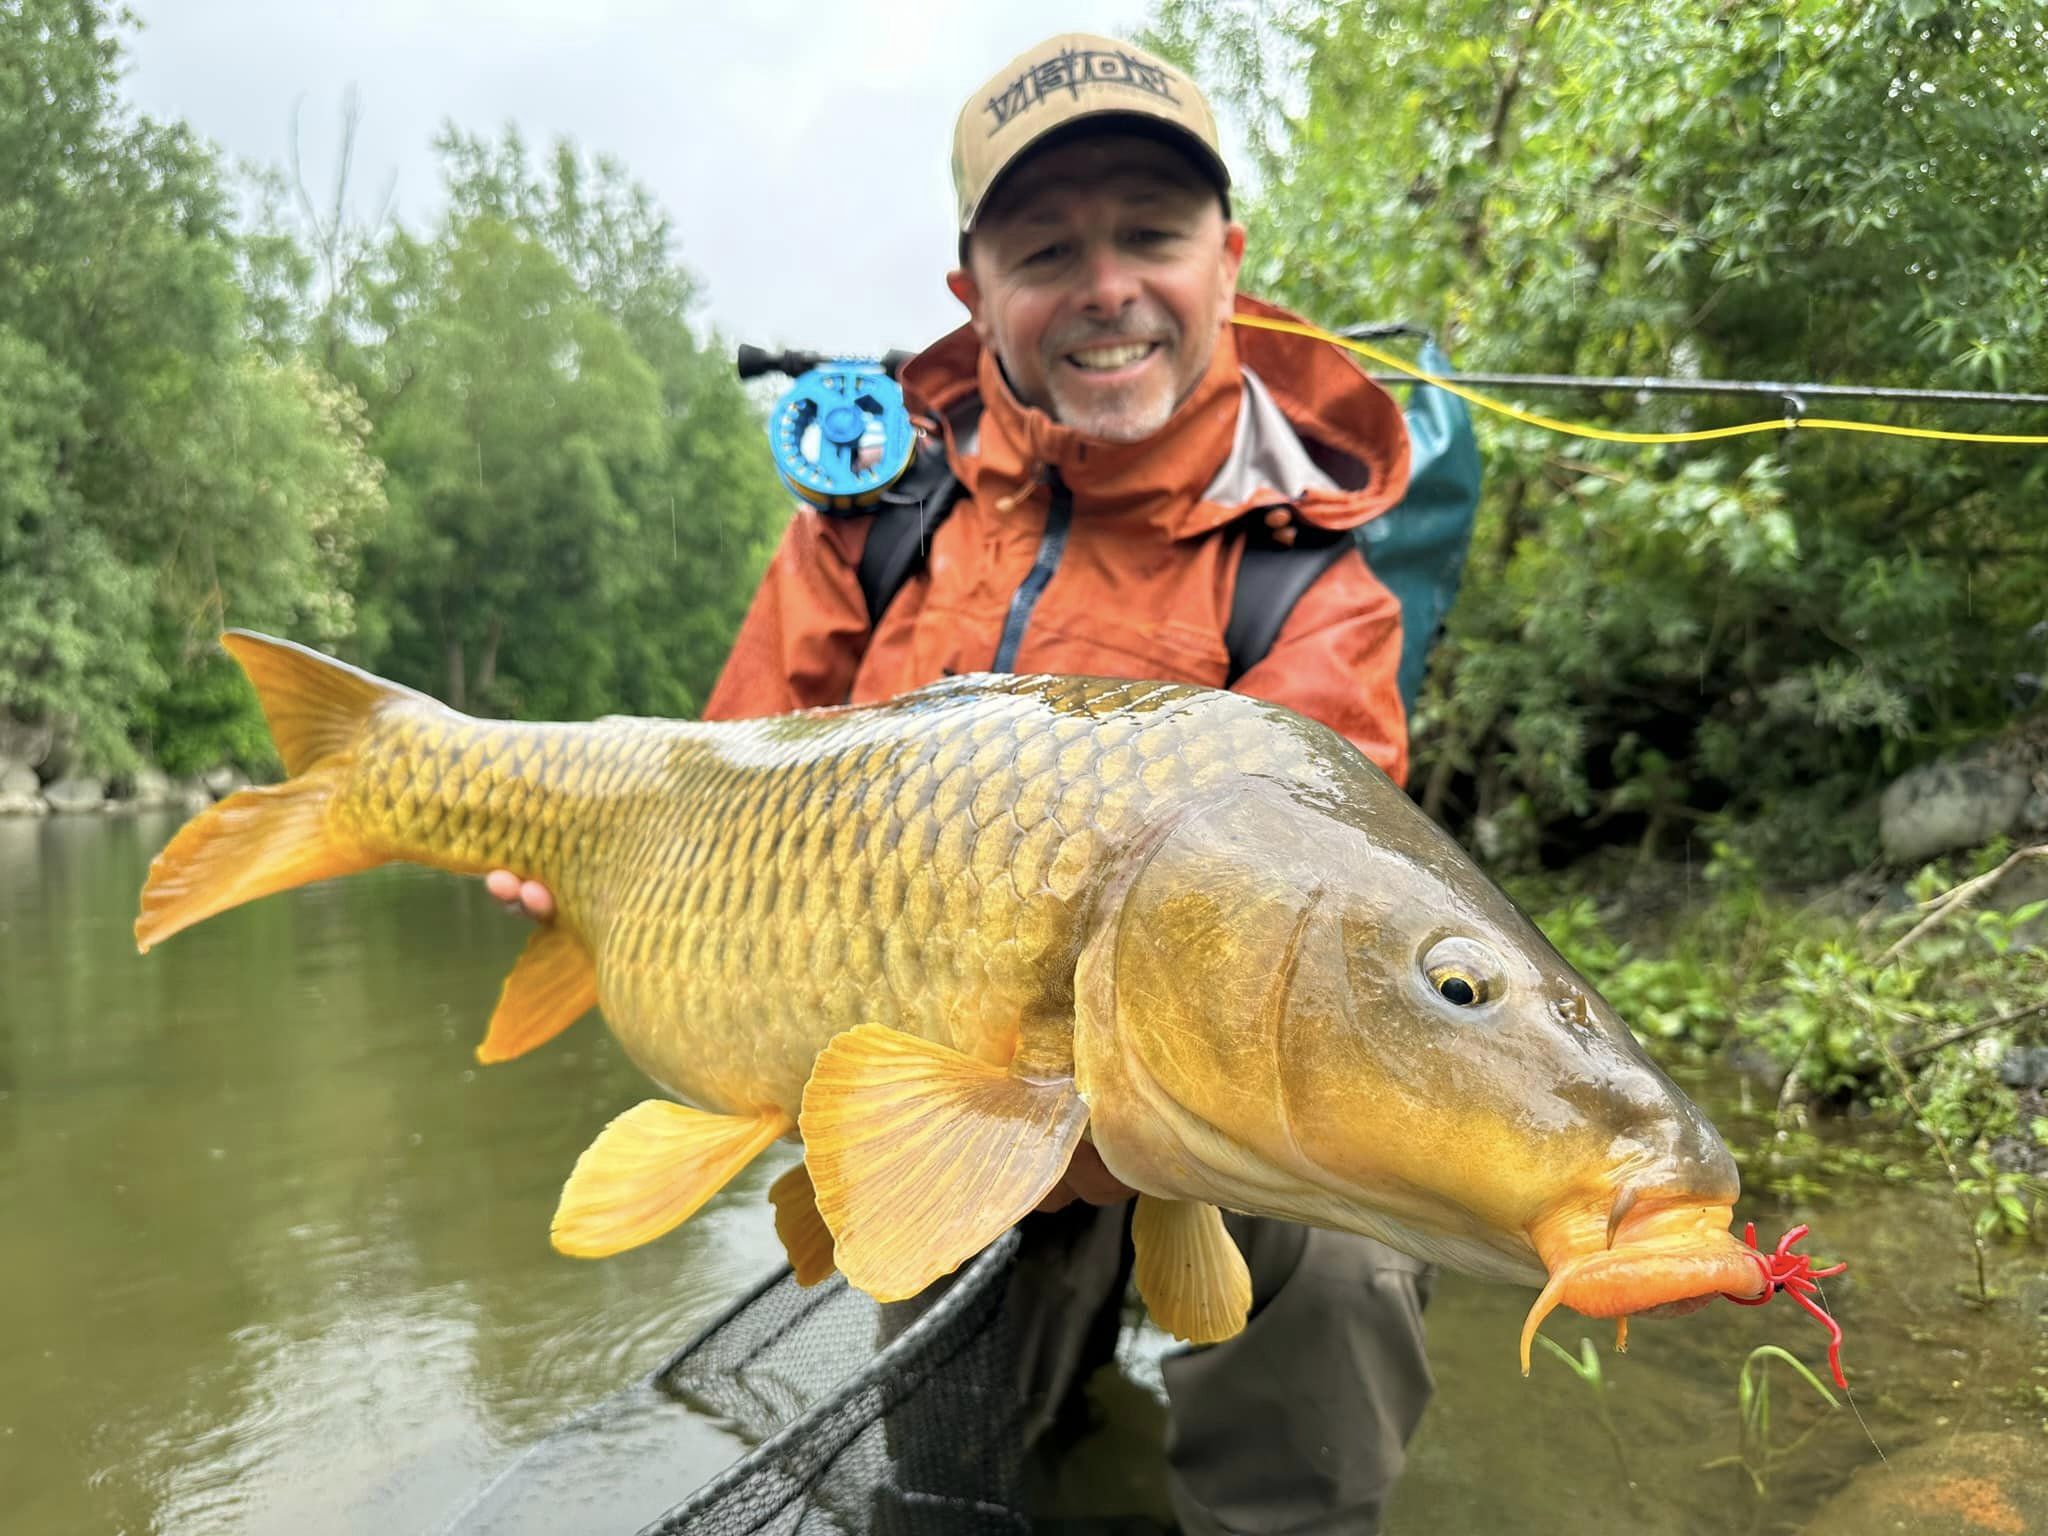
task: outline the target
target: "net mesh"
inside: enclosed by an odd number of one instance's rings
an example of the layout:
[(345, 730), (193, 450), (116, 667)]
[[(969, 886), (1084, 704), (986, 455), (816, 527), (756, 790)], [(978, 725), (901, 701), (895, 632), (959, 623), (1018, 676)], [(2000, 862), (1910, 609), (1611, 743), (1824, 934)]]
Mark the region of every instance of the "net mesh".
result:
[(1028, 1531), (1021, 1405), (1005, 1297), (1020, 1240), (1014, 1229), (963, 1269), (913, 1302), (884, 1308), (836, 1275), (814, 1288), (800, 1288), (786, 1268), (768, 1277), (639, 1383), (577, 1415), (524, 1450), (441, 1529), (442, 1536), (555, 1536), (563, 1530), (700, 1536), (967, 1536)]
[(976, 1259), (913, 1319), (882, 1307), (837, 1276), (806, 1291), (785, 1273), (748, 1297), (665, 1364), (653, 1378), (658, 1389), (753, 1445), (749, 1453), (642, 1531), (647, 1536), (913, 1536), (1029, 1532), (1023, 1502), (1020, 1411), (1002, 1301), (1018, 1239), (1014, 1230)]

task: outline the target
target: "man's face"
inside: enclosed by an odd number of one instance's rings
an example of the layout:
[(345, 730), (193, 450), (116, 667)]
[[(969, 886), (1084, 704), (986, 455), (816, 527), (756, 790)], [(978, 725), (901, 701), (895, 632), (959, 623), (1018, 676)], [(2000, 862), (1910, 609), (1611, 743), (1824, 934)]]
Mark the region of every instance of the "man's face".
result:
[(1013, 172), (973, 228), (967, 268), (949, 274), (948, 285), (969, 311), (975, 331), (996, 355), (1018, 397), (1081, 433), (1112, 441), (1138, 441), (1158, 431), (1204, 375), (1229, 314), (1244, 247), (1244, 230), (1225, 221), (1217, 194), (1180, 154), (1143, 137), (1105, 135), (1060, 145), (1030, 159)]

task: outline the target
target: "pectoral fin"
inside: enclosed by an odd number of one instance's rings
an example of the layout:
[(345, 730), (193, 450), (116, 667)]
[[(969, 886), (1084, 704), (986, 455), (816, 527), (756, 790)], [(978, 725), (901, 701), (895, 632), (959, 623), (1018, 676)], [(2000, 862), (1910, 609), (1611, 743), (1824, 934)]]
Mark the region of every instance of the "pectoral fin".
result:
[(820, 1054), (804, 1094), (800, 1123), (817, 1206), (834, 1239), (836, 1262), (851, 1284), (884, 1302), (912, 1297), (987, 1246), (1036, 1205), (1059, 1179), (1086, 1124), (1087, 1110), (1070, 1080), (1037, 1081), (885, 1026), (865, 1025), (840, 1035)]
[(531, 936), (504, 985), (485, 1038), (475, 1052), (480, 1063), (495, 1063), (510, 1060), (542, 1045), (567, 1028), (597, 1004), (597, 974), (588, 949), (574, 933), (556, 924), (540, 928)]
[(770, 1188), (769, 1197), (774, 1209), (774, 1226), (786, 1252), (799, 1287), (810, 1287), (829, 1277), (836, 1268), (833, 1237), (818, 1210), (814, 1189), (806, 1166), (800, 1162), (781, 1175)]
[(576, 1257), (602, 1257), (652, 1241), (682, 1223), (753, 1159), (792, 1127), (788, 1115), (773, 1108), (751, 1116), (713, 1114), (664, 1100), (648, 1100), (617, 1116), (582, 1154), (565, 1185), (550, 1231), (556, 1250)]
[(1248, 1267), (1215, 1206), (1204, 1203), (1173, 1201), (1140, 1194), (1133, 1218), (1136, 1285), (1154, 1322), (1171, 1335), (1191, 1344), (1215, 1343), (1238, 1334), (1245, 1326), (1252, 1298)]

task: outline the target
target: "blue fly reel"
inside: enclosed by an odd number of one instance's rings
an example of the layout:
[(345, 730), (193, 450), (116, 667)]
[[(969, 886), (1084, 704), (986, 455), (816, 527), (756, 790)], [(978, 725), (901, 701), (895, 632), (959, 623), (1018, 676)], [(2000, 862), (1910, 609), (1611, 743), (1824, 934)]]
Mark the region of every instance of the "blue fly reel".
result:
[(847, 513), (866, 509), (905, 472), (913, 456), (916, 434), (900, 387), (879, 362), (835, 359), (804, 371), (777, 404), (768, 422), (771, 450), (781, 481), (792, 493), (821, 511)]

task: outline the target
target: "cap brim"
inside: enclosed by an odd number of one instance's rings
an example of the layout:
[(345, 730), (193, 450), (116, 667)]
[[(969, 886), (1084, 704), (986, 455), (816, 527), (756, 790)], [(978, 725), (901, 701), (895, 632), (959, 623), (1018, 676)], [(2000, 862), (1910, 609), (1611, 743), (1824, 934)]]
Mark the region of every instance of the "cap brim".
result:
[(1019, 146), (974, 204), (961, 216), (960, 233), (970, 234), (976, 221), (1021, 168), (1038, 155), (1076, 138), (1099, 133), (1110, 127), (1154, 140), (1182, 152), (1193, 167), (1208, 180), (1221, 198), (1227, 199), (1232, 186), (1229, 171), (1219, 154), (1194, 132), (1173, 120), (1116, 106), (1069, 117), (1043, 130)]

